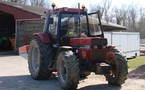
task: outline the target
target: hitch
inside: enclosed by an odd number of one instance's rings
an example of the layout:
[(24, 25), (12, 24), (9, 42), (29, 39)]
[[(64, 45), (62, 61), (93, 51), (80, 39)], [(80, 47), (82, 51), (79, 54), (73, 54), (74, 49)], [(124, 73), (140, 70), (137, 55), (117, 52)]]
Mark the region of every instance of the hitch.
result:
[(110, 74), (110, 69), (111, 71), (110, 65), (105, 63), (97, 63), (96, 65), (96, 69), (95, 74)]
[(56, 68), (54, 66), (55, 62), (53, 59), (52, 62), (51, 60), (48, 66), (48, 69), (52, 71)]

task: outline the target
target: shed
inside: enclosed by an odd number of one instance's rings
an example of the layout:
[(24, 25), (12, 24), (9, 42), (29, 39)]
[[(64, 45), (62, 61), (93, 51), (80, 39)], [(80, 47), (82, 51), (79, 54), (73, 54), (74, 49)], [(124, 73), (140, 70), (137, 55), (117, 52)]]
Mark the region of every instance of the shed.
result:
[(0, 51), (7, 50), (17, 50), (19, 46), (21, 46), (27, 43), (30, 37), (35, 32), (40, 32), (43, 28), (44, 20), (43, 20), (40, 18), (46, 14), (44, 12), (48, 10), (48, 9), (36, 7), (14, 3), (12, 2), (0, 1)]
[[(46, 14), (43, 12), (47, 12), (49, 10), (45, 8), (41, 8), (28, 5), (24, 5), (11, 2), (1, 1), (0, 2), (0, 51), (5, 50), (15, 50), (17, 51), (19, 47), (25, 45), (25, 44), (29, 44), (31, 37), (32, 39), (32, 34), (38, 32), (42, 32), (44, 24), (44, 19), (40, 18), (42, 17)], [(113, 25), (109, 23), (102, 23), (105, 30), (124, 30), (127, 28), (120, 25), (113, 24)]]

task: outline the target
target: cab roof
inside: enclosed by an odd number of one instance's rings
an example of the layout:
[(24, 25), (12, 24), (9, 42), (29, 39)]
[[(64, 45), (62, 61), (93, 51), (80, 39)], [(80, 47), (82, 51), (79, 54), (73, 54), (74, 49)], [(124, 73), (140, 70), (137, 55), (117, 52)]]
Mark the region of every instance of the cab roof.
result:
[[(77, 8), (72, 8), (62, 7), (64, 8), (59, 8), (52, 10), (50, 10), (50, 14), (51, 13), (63, 12), (67, 12), (78, 13), (79, 11), (79, 9)], [(87, 12), (85, 9), (80, 9), (80, 13), (83, 13)]]

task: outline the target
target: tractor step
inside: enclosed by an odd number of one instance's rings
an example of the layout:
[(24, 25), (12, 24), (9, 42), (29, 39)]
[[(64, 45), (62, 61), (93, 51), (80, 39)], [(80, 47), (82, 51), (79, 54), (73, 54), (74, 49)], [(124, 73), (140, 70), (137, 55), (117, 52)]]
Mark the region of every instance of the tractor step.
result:
[(110, 73), (110, 69), (111, 69), (109, 64), (103, 63), (97, 63), (96, 65), (96, 69), (95, 74), (109, 74)]

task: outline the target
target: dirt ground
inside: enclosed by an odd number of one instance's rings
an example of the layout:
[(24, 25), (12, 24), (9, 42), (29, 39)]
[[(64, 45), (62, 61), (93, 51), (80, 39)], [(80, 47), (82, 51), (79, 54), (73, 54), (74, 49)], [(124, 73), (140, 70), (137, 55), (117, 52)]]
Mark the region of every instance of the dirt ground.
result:
[[(59, 81), (58, 83), (57, 77), (53, 77), (49, 80), (44, 80), (40, 81), (34, 80), (30, 77), (30, 75), (28, 71), (28, 68), (27, 61), (19, 56), (0, 56), (0, 90), (63, 90), (60, 88)], [(120, 87), (119, 87), (108, 85), (103, 76), (97, 76), (93, 74), (91, 74), (88, 78), (84, 80), (80, 80), (80, 84), (79, 84), (77, 89), (80, 90), (145, 90), (145, 79), (128, 78), (124, 84)]]

